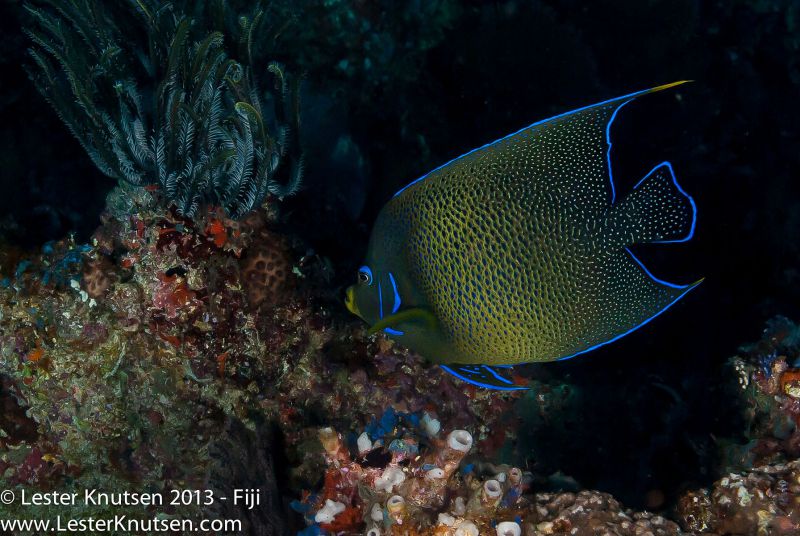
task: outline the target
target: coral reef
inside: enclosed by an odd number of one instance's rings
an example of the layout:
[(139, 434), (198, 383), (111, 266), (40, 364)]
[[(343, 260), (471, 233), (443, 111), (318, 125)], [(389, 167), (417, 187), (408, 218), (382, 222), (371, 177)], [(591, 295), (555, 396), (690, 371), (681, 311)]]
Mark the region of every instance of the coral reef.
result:
[(443, 436), (438, 433), (414, 436), (408, 428), (387, 444), (372, 444), (359, 438), (358, 456), (353, 456), (340, 435), (330, 428), (319, 430), (319, 439), (324, 448), (327, 467), (322, 490), (294, 503), (292, 507), (304, 514), (310, 525), (302, 534), (326, 533), (335, 534), (469, 536), (488, 534), (507, 536), (550, 534), (590, 535), (599, 534), (668, 536), (682, 534), (677, 524), (661, 516), (624, 510), (609, 494), (596, 492), (527, 494), (532, 477), (517, 467), (499, 466), (469, 458), (473, 438), (467, 430), (454, 430)]
[[(244, 470), (230, 471), (246, 459), (255, 464), (254, 453), (244, 452), (237, 459), (233, 447), (214, 447), (219, 443), (246, 444), (248, 434), (256, 434), (270, 448), (271, 427), (249, 411), (258, 390), (252, 383), (251, 370), (274, 379), (282, 356), (267, 356), (253, 318), (229, 306), (246, 303), (244, 286), (239, 284), (238, 259), (248, 243), (250, 232), (240, 233), (236, 222), (209, 210), (197, 222), (143, 208), (120, 221), (108, 212), (90, 245), (79, 245), (68, 239), (47, 245), (38, 256), (23, 259), (13, 258), (3, 263), (4, 283), (0, 288), (0, 376), (4, 381), (0, 399), (9, 412), (2, 420), (3, 438), (0, 459), (3, 486), (76, 490), (100, 486), (116, 490), (163, 490), (180, 486), (200, 487), (211, 474), (215, 489), (225, 490), (235, 484), (230, 478), (246, 481)], [(280, 527), (282, 522), (275, 506), (250, 523)], [(275, 488), (275, 479), (264, 469), (252, 487)], [(151, 193), (136, 193), (142, 207), (163, 206)], [(271, 452), (267, 449), (263, 466), (270, 469)], [(81, 513), (102, 514), (103, 508)]]
[[(300, 497), (294, 504), (307, 521), (306, 533), (437, 534), (680, 534), (679, 526), (662, 515), (626, 509), (609, 494), (596, 491), (542, 491), (555, 483), (518, 450), (519, 425), (536, 428), (571, 411), (572, 389), (561, 381), (531, 379), (531, 392), (500, 394), (462, 384), (381, 336), (370, 336), (341, 311), (326, 262), (282, 229), (277, 212), (259, 211), (238, 222), (227, 217), (221, 209), (209, 208), (191, 220), (164, 209), (160, 191), (126, 186), (114, 191), (102, 223), (88, 245), (69, 239), (50, 243), (30, 257), (8, 249), (0, 260), (0, 375), (3, 379), (0, 458), (2, 486), (72, 490), (99, 484), (116, 489), (167, 489), (179, 486), (209, 486), (223, 491), (242, 481), (272, 498), (269, 509), (241, 514), (219, 506), (214, 515), (243, 517), (253, 530), (267, 535), (289, 530), (294, 521), (284, 518), (277, 497)], [(731, 466), (760, 468), (719, 481), (712, 489), (691, 491), (679, 502), (678, 519), (686, 530), (713, 534), (743, 527), (790, 534), (795, 520), (796, 443), (798, 328), (786, 319), (775, 319), (761, 342), (744, 348), (729, 366), (747, 423), (747, 437), (720, 440)], [(273, 259), (286, 278), (280, 287), (249, 273), (271, 269), (251, 262), (257, 258)], [(727, 498), (741, 487), (752, 497), (746, 505), (730, 504)], [(271, 466), (280, 455), (284, 477), (279, 484)], [(513, 459), (534, 465), (514, 467)], [(101, 516), (102, 508), (85, 513)]]
[(678, 504), (678, 514), (684, 527), (689, 531), (706, 534), (727, 534), (788, 536), (800, 533), (800, 461), (794, 461), (787, 464), (774, 464), (757, 468), (741, 474), (732, 473), (717, 481), (712, 488), (686, 494)]
[(722, 442), (723, 459), (726, 470), (748, 469), (769, 463), (786, 462), (800, 457), (800, 327), (785, 317), (777, 317), (768, 322), (764, 335), (759, 342), (741, 347), (739, 354), (728, 361), (729, 375), (733, 377), (731, 390), (738, 401), (744, 423), (742, 439), (734, 438)]
[[(225, 2), (210, 2), (208, 6), (150, 1), (129, 1), (112, 4), (90, 0), (78, 2), (43, 0), (26, 6), (34, 22), (28, 33), (33, 43), (31, 54), (35, 64), (30, 76), (101, 172), (110, 177), (137, 185), (159, 184), (180, 214), (191, 217), (208, 203), (223, 207), (232, 218), (243, 216), (271, 194), (282, 197), (298, 189), (302, 167), (296, 149), (299, 114), (296, 83), (274, 62), (265, 69), (274, 80), (274, 90), (268, 99), (260, 87), (254, 47), (269, 41), (253, 37), (264, 30), (264, 7), (257, 2), (251, 13), (234, 13)], [(283, 184), (277, 179), (282, 172), (289, 180)]]
[[(534, 372), (529, 393), (500, 394), (462, 384), (381, 336), (370, 336), (342, 312), (325, 262), (283, 229), (277, 213), (261, 210), (238, 222), (212, 207), (189, 219), (163, 208), (160, 191), (126, 186), (113, 191), (103, 222), (87, 245), (69, 238), (46, 244), (35, 256), (7, 250), (0, 259), (0, 371), (3, 414), (0, 418), (0, 482), (3, 486), (70, 490), (99, 485), (116, 489), (164, 490), (180, 486), (209, 486), (221, 492), (243, 482), (270, 497), (269, 508), (243, 514), (219, 504), (213, 515), (242, 517), (255, 534), (287, 532), (295, 521), (284, 518), (277, 496), (301, 498), (292, 505), (306, 520), (305, 533), (423, 534), (578, 534), (681, 535), (680, 526), (662, 515), (626, 509), (609, 494), (597, 491), (543, 491), (550, 480), (535, 466), (514, 465), (521, 422), (534, 429), (570, 410), (571, 389), (561, 381), (541, 381)], [(686, 531), (714, 534), (792, 534), (797, 524), (797, 389), (798, 327), (784, 318), (771, 321), (762, 342), (744, 347), (729, 368), (747, 427), (745, 438), (720, 439), (728, 465), (740, 468), (710, 488), (691, 491), (679, 501), (676, 517)], [(268, 279), (247, 274), (271, 269), (252, 260), (272, 259), (287, 284), (271, 286)], [(283, 481), (275, 475), (275, 456), (281, 456)], [(83, 513), (100, 516), (109, 512), (96, 507)]]
[[(296, 254), (308, 248), (280, 230), (274, 215), (264, 211), (236, 222), (217, 209), (207, 209), (191, 220), (164, 210), (159, 191), (125, 186), (113, 191), (102, 224), (87, 245), (68, 239), (51, 243), (36, 255), (21, 256), (9, 250), (0, 261), (0, 376), (3, 380), (0, 456), (2, 486), (73, 490), (100, 485), (107, 488), (163, 490), (179, 486), (202, 487), (210, 478), (217, 490), (232, 486), (232, 479), (246, 480), (245, 459), (258, 454), (268, 467), (276, 445), (287, 445), (284, 492), (316, 486), (322, 457), (315, 439), (318, 421), (329, 422), (344, 430), (367, 430), (370, 445), (380, 441), (402, 421), (429, 430), (470, 426), (483, 452), (492, 453), (514, 437), (512, 408), (516, 398), (465, 387), (382, 337), (370, 337), (334, 306), (340, 296), (325, 288), (329, 270), (319, 256)], [(279, 290), (247, 275), (248, 260), (259, 255), (279, 260), (285, 283)], [(231, 449), (251, 433), (265, 439), (267, 451), (261, 454)], [(250, 523), (279, 528), (285, 524), (274, 511), (265, 520), (254, 513)], [(258, 307), (250, 307), (253, 295), (260, 296)], [(100, 516), (102, 509), (82, 513)]]
[(800, 327), (785, 317), (776, 317), (768, 322), (761, 341), (743, 346), (738, 354), (728, 361), (727, 369), (730, 380), (729, 399), (738, 403), (743, 424), (741, 437), (719, 438), (719, 444), (722, 469), (728, 473), (708, 488), (688, 492), (678, 500), (677, 515), (686, 531), (707, 534), (786, 535), (800, 533), (800, 441), (800, 394), (798, 390), (800, 375)]
[[(560, 483), (576, 492), (544, 492), (548, 474), (578, 452), (608, 483), (623, 462), (630, 472), (645, 474), (681, 437), (699, 451), (717, 443), (724, 477), (707, 490), (692, 481), (674, 516), (685, 531), (712, 534), (798, 534), (796, 506), (800, 436), (798, 328), (786, 319), (773, 320), (761, 342), (744, 348), (728, 365), (734, 386), (721, 397), (713, 348), (728, 348), (730, 333), (752, 323), (753, 307), (734, 307), (707, 326), (707, 312), (698, 306), (706, 347), (686, 337), (711, 366), (672, 346), (646, 349), (649, 365), (631, 373), (642, 393), (613, 392), (628, 402), (599, 415), (637, 413), (617, 428), (603, 418), (581, 423), (574, 398), (599, 407), (602, 403), (566, 380), (533, 381), (531, 394), (499, 395), (465, 386), (380, 336), (370, 337), (339, 306), (338, 277), (360, 252), (359, 228), (405, 180), (490, 135), (578, 100), (671, 77), (707, 73), (678, 111), (696, 119), (674, 151), (701, 165), (693, 172), (726, 193), (727, 202), (706, 210), (706, 237), (737, 236), (737, 244), (714, 240), (704, 260), (716, 279), (703, 303), (761, 303), (765, 295), (781, 296), (774, 310), (796, 303), (798, 245), (784, 237), (797, 235), (796, 121), (797, 43), (798, 6), (785, 0), (697, 4), (689, 1), (647, 3), (503, 2), (481, 4), (447, 1), (383, 5), (367, 2), (258, 2), (238, 18), (240, 2), (78, 2), (33, 1), (29, 18), (35, 58), (31, 73), (102, 170), (125, 181), (110, 193), (101, 226), (91, 234), (103, 195), (90, 168), (20, 72), (25, 41), (15, 16), (4, 17), (3, 135), (0, 156), (7, 176), (0, 232), (38, 244), (80, 226), (78, 237), (54, 240), (32, 254), (3, 243), (0, 249), (0, 487), (71, 490), (94, 485), (133, 490), (208, 485), (222, 491), (238, 485), (262, 489), (270, 497), (299, 498), (309, 533), (340, 529), (359, 533), (522, 534), (678, 534), (678, 527), (662, 515), (626, 510), (612, 497), (563, 476)], [(311, 97), (325, 101), (332, 129), (310, 128), (319, 150), (310, 194), (290, 224), (275, 216), (273, 199), (295, 191), (299, 176), (297, 83), (273, 59), (308, 73)], [(249, 533), (276, 534), (294, 528), (275, 499), (264, 510), (248, 512), (220, 507), (216, 515), (246, 518)], [(707, 431), (711, 413), (692, 412), (706, 397), (740, 410), (741, 435), (726, 437)], [(473, 446), (455, 468), (446, 440), (453, 430), (469, 430)], [(619, 459), (609, 453), (621, 441), (592, 441), (594, 431), (613, 436), (625, 427), (637, 430)], [(517, 52), (533, 48), (552, 52), (526, 58), (523, 70)], [(652, 505), (669, 508), (673, 491), (666, 490)], [(635, 440), (644, 436), (662, 447), (646, 451)], [(644, 53), (618, 61), (631, 42)], [(337, 174), (330, 167), (333, 153), (348, 164)], [(731, 221), (730, 205), (745, 207), (740, 221)], [(659, 354), (673, 382), (658, 377)], [(658, 413), (665, 398), (674, 414)], [(521, 467), (519, 498), (513, 484)]]
[[(398, 415), (390, 412), (348, 440), (329, 427), (318, 430), (326, 467), (320, 490), (307, 492), (303, 500), (292, 505), (305, 516), (308, 526), (303, 534), (335, 533), (386, 534), (631, 534), (788, 535), (800, 532), (800, 469), (797, 448), (800, 328), (786, 318), (778, 317), (770, 321), (760, 342), (745, 346), (728, 364), (731, 379), (730, 400), (739, 400), (744, 422), (744, 438), (718, 438), (724, 465), (734, 470), (708, 487), (685, 492), (676, 503), (675, 522), (654, 513), (626, 510), (610, 494), (587, 490), (572, 492), (537, 492), (536, 486), (546, 482), (539, 476), (508, 465), (496, 465), (487, 461), (498, 459), (485, 444), (471, 450), (471, 435), (464, 429), (441, 434), (439, 422), (429, 428), (421, 423), (432, 421), (428, 413)], [(549, 400), (541, 406), (543, 412), (555, 401)], [(540, 393), (548, 392), (547, 385), (538, 386)]]

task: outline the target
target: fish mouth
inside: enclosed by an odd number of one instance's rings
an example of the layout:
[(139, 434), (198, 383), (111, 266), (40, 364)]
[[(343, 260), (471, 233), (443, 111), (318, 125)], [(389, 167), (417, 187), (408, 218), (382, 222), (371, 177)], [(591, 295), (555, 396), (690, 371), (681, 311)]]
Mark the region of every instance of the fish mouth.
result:
[(353, 314), (360, 317), (361, 316), (357, 306), (355, 302), (355, 292), (353, 286), (347, 288), (344, 302), (347, 309)]

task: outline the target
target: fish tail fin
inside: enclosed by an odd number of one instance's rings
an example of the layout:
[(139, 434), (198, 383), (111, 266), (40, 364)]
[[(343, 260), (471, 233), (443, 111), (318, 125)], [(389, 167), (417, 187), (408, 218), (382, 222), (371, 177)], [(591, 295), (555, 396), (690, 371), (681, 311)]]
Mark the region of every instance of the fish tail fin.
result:
[(694, 233), (696, 221), (696, 206), (694, 201), (678, 184), (670, 162), (662, 162), (645, 175), (628, 196), (613, 208), (612, 223), (624, 246), (632, 244), (682, 242), (690, 240)]

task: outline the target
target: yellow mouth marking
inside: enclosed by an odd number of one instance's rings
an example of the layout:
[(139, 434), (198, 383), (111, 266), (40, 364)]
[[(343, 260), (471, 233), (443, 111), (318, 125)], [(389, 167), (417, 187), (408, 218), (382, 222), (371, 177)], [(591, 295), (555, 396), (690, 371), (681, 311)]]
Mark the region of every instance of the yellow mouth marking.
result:
[(353, 287), (350, 287), (346, 290), (345, 305), (349, 311), (355, 315), (360, 316), (355, 300), (354, 291)]

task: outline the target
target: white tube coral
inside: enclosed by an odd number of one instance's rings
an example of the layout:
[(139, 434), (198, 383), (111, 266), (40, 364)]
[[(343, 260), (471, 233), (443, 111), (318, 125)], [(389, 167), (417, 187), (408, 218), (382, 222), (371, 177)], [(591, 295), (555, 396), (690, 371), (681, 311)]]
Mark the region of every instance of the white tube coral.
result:
[(499, 502), (502, 495), (502, 488), (500, 483), (497, 480), (491, 479), (485, 482), (481, 491), (481, 504), (484, 506), (496, 506)]
[(466, 508), (468, 517), (488, 515), (492, 511), (497, 508), (502, 498), (503, 492), (503, 487), (496, 479), (491, 479), (484, 482), (482, 486), (476, 490), (468, 502)]
[(324, 506), (316, 514), (314, 519), (318, 523), (331, 523), (337, 515), (345, 510), (345, 506), (343, 503), (327, 499)]
[(363, 456), (365, 454), (372, 450), (373, 446), (372, 442), (366, 432), (364, 432), (358, 437), (357, 442), (357, 446), (359, 454)]
[(400, 467), (390, 466), (385, 470), (381, 476), (375, 479), (374, 485), (375, 489), (389, 493), (393, 491), (395, 487), (403, 483), (406, 479), (406, 475)]
[(439, 420), (433, 418), (426, 412), (423, 416), (421, 420), (421, 424), (422, 428), (425, 432), (428, 437), (432, 437), (436, 436), (439, 432), (441, 428), (441, 424)]
[(523, 472), (518, 468), (514, 467), (509, 470), (506, 485), (505, 495), (502, 501), (503, 506), (508, 507), (517, 503), (522, 493), (522, 486)]
[(467, 521), (462, 521), (457, 527), (455, 531), (455, 536), (479, 536), (479, 531), (477, 527), (474, 523)]
[(457, 516), (463, 516), (466, 512), (466, 506), (464, 498), (459, 496), (455, 498), (452, 509), (452, 513)]
[(497, 536), (520, 536), (521, 532), (521, 528), (519, 524), (515, 522), (506, 521), (498, 524), (496, 528), (496, 532)]
[(399, 495), (394, 495), (387, 500), (386, 507), (389, 518), (395, 523), (402, 524), (406, 513), (406, 503), (404, 498)]
[(446, 439), (445, 446), (438, 451), (435, 460), (432, 460), (432, 464), (444, 470), (445, 478), (449, 478), (453, 474), (463, 458), (468, 453), (472, 446), (473, 440), (472, 436), (467, 430), (453, 430), (448, 435)]
[(374, 503), (370, 511), (370, 517), (373, 521), (378, 522), (383, 522), (383, 508), (378, 503)]
[(465, 430), (453, 430), (448, 434), (447, 441), (447, 446), (451, 449), (464, 453), (467, 453), (471, 448), (473, 440), (471, 434)]
[(445, 475), (444, 471), (440, 468), (436, 467), (426, 472), (425, 478), (429, 480), (437, 480), (444, 479)]
[(455, 525), (456, 519), (452, 516), (443, 512), (438, 514), (437, 521), (438, 525), (441, 525), (451, 527)]

